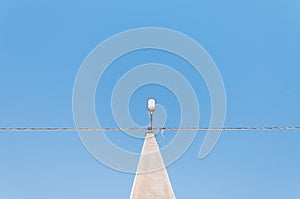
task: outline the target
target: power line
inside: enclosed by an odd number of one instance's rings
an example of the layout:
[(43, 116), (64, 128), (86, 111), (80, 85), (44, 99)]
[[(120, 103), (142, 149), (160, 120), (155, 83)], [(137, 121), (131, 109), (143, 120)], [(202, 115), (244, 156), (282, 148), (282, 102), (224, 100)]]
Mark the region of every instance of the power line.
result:
[[(276, 126), (274, 127), (224, 127), (220, 128), (204, 127), (168, 127), (152, 128), (153, 130), (174, 131), (206, 131), (212, 130), (233, 131), (257, 131), (262, 130), (260, 131), (289, 130), (300, 130), (300, 126)], [(150, 129), (148, 128), (138, 128), (134, 127), (130, 128), (86, 128), (64, 127), (2, 127), (1, 126), (0, 131), (135, 131), (142, 130), (146, 131)]]
[(196, 130), (201, 131), (201, 130), (205, 131), (210, 130), (214, 130), (231, 131), (247, 131), (252, 130), (250, 131), (257, 130), (255, 131), (260, 130), (300, 130), (300, 126), (280, 126), (276, 127), (231, 127), (213, 128), (209, 127), (191, 128), (158, 128), (158, 130), (182, 130), (187, 131), (192, 130), (190, 131)]

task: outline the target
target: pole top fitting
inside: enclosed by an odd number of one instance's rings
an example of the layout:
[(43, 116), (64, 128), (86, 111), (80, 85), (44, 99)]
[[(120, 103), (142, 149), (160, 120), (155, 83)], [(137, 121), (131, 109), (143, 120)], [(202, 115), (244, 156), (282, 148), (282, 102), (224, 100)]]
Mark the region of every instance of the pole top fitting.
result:
[(148, 129), (148, 131), (149, 129), (151, 133), (152, 132), (153, 120), (153, 112), (154, 112), (156, 108), (156, 104), (155, 99), (151, 98), (149, 99), (148, 100), (148, 109), (150, 113), (150, 125)]

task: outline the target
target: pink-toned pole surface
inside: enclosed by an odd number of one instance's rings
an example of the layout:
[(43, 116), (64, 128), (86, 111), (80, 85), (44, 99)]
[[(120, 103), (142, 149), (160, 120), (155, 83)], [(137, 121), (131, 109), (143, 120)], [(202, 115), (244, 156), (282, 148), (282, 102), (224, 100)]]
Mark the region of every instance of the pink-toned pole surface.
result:
[(133, 199), (176, 199), (169, 179), (168, 174), (166, 169), (156, 141), (155, 134), (149, 131), (146, 135), (143, 147), (141, 154), (136, 176), (135, 177), (132, 189), (130, 198)]

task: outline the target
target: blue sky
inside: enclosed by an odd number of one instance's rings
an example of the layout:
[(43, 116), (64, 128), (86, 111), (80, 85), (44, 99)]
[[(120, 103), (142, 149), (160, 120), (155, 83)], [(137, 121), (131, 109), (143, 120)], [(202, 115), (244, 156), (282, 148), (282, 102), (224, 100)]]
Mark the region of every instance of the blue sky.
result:
[[(55, 127), (74, 126), (72, 111), (72, 96), (73, 86), (77, 72), (84, 59), (95, 46), (112, 35), (130, 29), (151, 26), (169, 28), (182, 32), (199, 42), (208, 52), (216, 63), (223, 78), (227, 97), (227, 114), (225, 126), (288, 126), (299, 125), (300, 102), (300, 86), (299, 82), (300, 64), (300, 2), (295, 0), (277, 1), (137, 1), (102, 1), (29, 1), (1, 0), (0, 8), (0, 127)], [(252, 198), (283, 198), (298, 199), (300, 195), (300, 144), (300, 135), (297, 131), (258, 132), (224, 132), (211, 154), (203, 160), (198, 160), (198, 151), (204, 137), (204, 133), (199, 133), (188, 151), (177, 161), (167, 168), (177, 198)], [(0, 133), (0, 199), (71, 198), (129, 198), (134, 175), (115, 171), (103, 165), (96, 160), (85, 150), (76, 132), (5, 133)], [(104, 126), (115, 126), (108, 104), (115, 81), (125, 72), (138, 64), (155, 62), (167, 64), (187, 76), (196, 92), (201, 109), (200, 126), (207, 126), (210, 118), (210, 98), (204, 82), (199, 75), (195, 74), (192, 68), (177, 57), (171, 56), (167, 53), (150, 50), (132, 53), (121, 58), (108, 69), (97, 89), (96, 100), (97, 115)], [(167, 125), (172, 126), (178, 124), (178, 103), (174, 95), (166, 89), (156, 85), (149, 85), (138, 90), (132, 97), (130, 104), (130, 112), (134, 120), (141, 125), (147, 125), (148, 115), (145, 105), (146, 98), (154, 96), (160, 104), (164, 105), (168, 114)], [(109, 136), (113, 142), (126, 149), (138, 152), (141, 148), (142, 140), (131, 139), (117, 133)], [(159, 144), (164, 146), (172, 137), (172, 132), (166, 132), (166, 141)]]

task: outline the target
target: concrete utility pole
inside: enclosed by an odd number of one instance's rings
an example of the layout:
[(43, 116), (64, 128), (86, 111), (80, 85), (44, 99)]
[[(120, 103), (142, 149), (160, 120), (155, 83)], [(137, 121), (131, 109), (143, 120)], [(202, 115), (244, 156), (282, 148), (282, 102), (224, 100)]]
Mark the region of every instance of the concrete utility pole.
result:
[(176, 199), (169, 179), (168, 174), (166, 169), (155, 137), (155, 133), (152, 130), (152, 116), (155, 109), (155, 99), (148, 99), (148, 109), (150, 113), (150, 125), (149, 130), (146, 134), (144, 142), (136, 175), (134, 181), (132, 189), (130, 198), (133, 199)]

